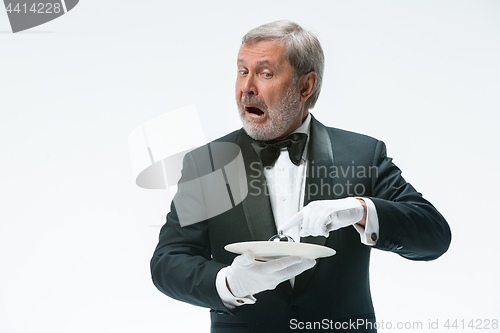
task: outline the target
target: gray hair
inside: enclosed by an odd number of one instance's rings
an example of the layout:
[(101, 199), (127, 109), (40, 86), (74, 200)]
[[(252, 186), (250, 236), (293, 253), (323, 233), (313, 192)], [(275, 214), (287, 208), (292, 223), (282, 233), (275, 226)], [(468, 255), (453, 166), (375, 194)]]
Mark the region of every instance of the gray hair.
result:
[(318, 39), (313, 33), (306, 30), (296, 23), (288, 20), (281, 20), (262, 25), (249, 31), (242, 39), (242, 44), (252, 44), (260, 41), (269, 40), (275, 40), (283, 42), (286, 48), (284, 56), (287, 61), (294, 67), (297, 78), (312, 71), (316, 72), (317, 78), (316, 86), (312, 94), (308, 101), (309, 108), (313, 108), (319, 96), (321, 90), (324, 67), (324, 54), (320, 43)]

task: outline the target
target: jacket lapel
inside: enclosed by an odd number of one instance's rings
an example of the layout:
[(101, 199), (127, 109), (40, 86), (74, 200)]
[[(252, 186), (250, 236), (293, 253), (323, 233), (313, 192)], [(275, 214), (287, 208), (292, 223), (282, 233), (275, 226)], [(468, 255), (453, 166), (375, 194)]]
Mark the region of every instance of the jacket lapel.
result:
[[(334, 187), (334, 178), (327, 177), (334, 163), (332, 144), (325, 126), (312, 117), (311, 121), (310, 136), (307, 163), (307, 174), (304, 199), (304, 206), (315, 200), (327, 200), (332, 199), (331, 194)], [(324, 245), (326, 241), (326, 237), (306, 237), (301, 239), (301, 242)]]
[[(332, 144), (330, 137), (324, 125), (312, 117), (311, 121), (310, 138), (308, 149), (308, 156), (307, 160), (308, 164), (304, 202), (304, 206), (315, 200), (331, 200), (335, 182), (334, 177), (327, 177), (334, 163)], [(299, 292), (307, 283), (316, 269), (317, 265), (296, 277), (296, 282), (294, 292)], [(326, 242), (327, 238), (322, 236), (316, 237), (309, 236), (301, 239), (301, 243), (307, 243), (320, 245), (324, 246)]]
[(271, 237), (277, 233), (273, 214), (267, 189), (266, 179), (264, 173), (261, 161), (251, 144), (252, 140), (242, 128), (237, 135), (236, 142), (239, 146), (242, 152), (243, 157), (246, 170), (248, 190), (247, 196), (242, 203), (245, 216), (252, 240), (257, 241), (266, 241)]

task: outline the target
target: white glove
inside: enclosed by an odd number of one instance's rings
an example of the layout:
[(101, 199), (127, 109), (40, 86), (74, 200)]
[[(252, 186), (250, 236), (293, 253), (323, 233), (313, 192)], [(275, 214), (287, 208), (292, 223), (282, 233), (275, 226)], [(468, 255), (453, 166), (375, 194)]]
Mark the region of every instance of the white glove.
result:
[(300, 237), (315, 236), (323, 236), (328, 237), (330, 231), (336, 230), (359, 222), (364, 217), (364, 209), (361, 203), (357, 198), (348, 198), (333, 200), (321, 200), (311, 202), (287, 221), (284, 225), (280, 227), (280, 230), (285, 231), (296, 225), (301, 225)]
[(303, 259), (299, 257), (291, 256), (278, 259), (266, 262), (260, 262), (255, 260), (253, 253), (246, 252), (235, 258), (231, 266), (226, 269), (226, 277), (230, 290), (235, 297), (243, 297), (250, 296), (263, 291), (273, 289), (282, 282), (292, 278), (306, 270), (311, 268), (315, 265), (316, 261), (311, 259)]

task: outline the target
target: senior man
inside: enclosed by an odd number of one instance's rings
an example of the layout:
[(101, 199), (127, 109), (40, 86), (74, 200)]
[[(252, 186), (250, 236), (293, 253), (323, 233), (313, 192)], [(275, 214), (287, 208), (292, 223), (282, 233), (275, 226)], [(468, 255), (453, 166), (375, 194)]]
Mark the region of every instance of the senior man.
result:
[[(375, 315), (370, 293), (369, 278), (369, 257), (372, 248), (394, 252), (411, 260), (434, 260), (448, 249), (451, 238), (449, 226), (439, 212), (402, 178), (401, 172), (387, 155), (384, 143), (367, 136), (324, 126), (309, 113), (317, 101), (321, 88), (324, 64), (323, 50), (316, 36), (290, 21), (277, 21), (253, 29), (244, 36), (237, 60), (236, 98), (243, 128), (215, 141), (236, 144), (241, 149), (250, 193), (233, 208), (187, 226), (180, 222), (177, 206), (193, 202), (189, 193), (178, 193), (160, 233), (159, 241), (151, 262), (152, 278), (158, 289), (172, 298), (211, 309), (211, 332), (286, 332), (299, 328), (352, 330), (358, 332), (375, 332)], [(224, 246), (234, 242), (267, 240), (282, 229), (298, 242), (318, 244), (336, 249), (336, 255), (316, 260), (288, 257), (266, 262), (256, 261), (251, 251), (238, 256), (224, 250)], [(185, 156), (182, 179), (194, 174), (199, 174), (201, 162), (210, 150), (200, 148)], [(202, 193), (210, 193), (210, 189), (200, 188)]]

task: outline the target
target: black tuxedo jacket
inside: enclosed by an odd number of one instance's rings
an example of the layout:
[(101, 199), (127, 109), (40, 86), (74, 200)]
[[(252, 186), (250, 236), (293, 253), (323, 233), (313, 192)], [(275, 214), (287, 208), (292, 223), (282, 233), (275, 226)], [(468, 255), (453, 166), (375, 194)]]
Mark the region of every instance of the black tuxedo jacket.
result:
[[(241, 129), (215, 141), (236, 143), (241, 149), (249, 181), (259, 179), (249, 187), (249, 191), (255, 190), (255, 186), (261, 186), (260, 195), (249, 195), (232, 209), (202, 222), (183, 227), (180, 226), (174, 203), (160, 234), (158, 244), (151, 261), (152, 280), (159, 290), (172, 298), (211, 309), (212, 332), (288, 332), (308, 322), (316, 328), (353, 328), (352, 322), (360, 323), (355, 332), (375, 332), (367, 322), (375, 322), (369, 283), (369, 261), (371, 247), (362, 244), (358, 233), (352, 226), (331, 232), (329, 237), (306, 237), (300, 241), (331, 247), (337, 251), (336, 255), (318, 260), (315, 267), (297, 276), (294, 289), (287, 280), (275, 289), (256, 294), (257, 302), (252, 305), (244, 305), (232, 311), (226, 309), (219, 298), (215, 285), (216, 275), (220, 269), (231, 264), (235, 255), (224, 250), (225, 245), (236, 242), (268, 239), (277, 232), (269, 199), (265, 190), (265, 179), (259, 159), (251, 145), (252, 139)], [(312, 117), (308, 155), (308, 172), (305, 191), (305, 205), (311, 201), (357, 196), (369, 197), (376, 206), (380, 228), (376, 248), (394, 252), (411, 260), (432, 260), (447, 251), (451, 238), (449, 226), (439, 212), (401, 176), (401, 172), (386, 155), (385, 143), (370, 137), (325, 126)], [(197, 172), (200, 150), (194, 150), (184, 158), (183, 176)], [(247, 167), (256, 162), (261, 168)]]

